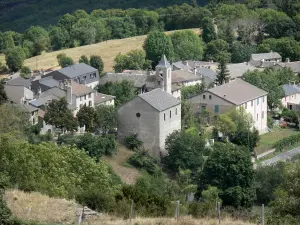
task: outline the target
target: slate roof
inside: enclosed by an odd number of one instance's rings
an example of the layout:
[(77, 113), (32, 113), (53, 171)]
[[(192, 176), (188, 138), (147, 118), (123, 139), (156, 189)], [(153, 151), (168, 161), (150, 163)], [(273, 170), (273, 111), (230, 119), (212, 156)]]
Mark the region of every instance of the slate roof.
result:
[(95, 93), (94, 98), (94, 103), (95, 105), (99, 104), (112, 100), (116, 98), (115, 96), (108, 95), (100, 93)]
[(285, 96), (289, 96), (295, 94), (300, 93), (300, 86), (296, 85), (287, 84), (283, 85), (284, 93), (285, 91)]
[(263, 96), (267, 94), (267, 92), (241, 79), (236, 79), (233, 81), (207, 90), (207, 91), (224, 99), (236, 105), (240, 105), (241, 104), (257, 98)]
[(173, 69), (174, 67), (178, 69), (182, 69), (189, 70), (193, 68), (188, 64), (188, 63), (187, 61), (187, 65), (182, 62), (183, 61), (180, 61), (172, 63)]
[(41, 78), (39, 81), (39, 83), (46, 86), (51, 88), (54, 87), (58, 87), (59, 85), (59, 81), (52, 78), (54, 77), (51, 76), (49, 77)]
[(72, 81), (72, 94), (78, 97), (85, 95), (86, 95), (93, 92), (93, 89), (87, 86), (79, 84), (74, 81)]
[(23, 108), (27, 111), (30, 112), (30, 113), (38, 110), (39, 109), (31, 105), (23, 104), (18, 104), (19, 106)]
[(257, 68), (252, 65), (251, 65), (248, 63), (237, 63), (233, 64), (228, 64), (227, 67), (230, 73), (230, 76), (233, 80), (233, 78), (237, 78), (241, 77), (248, 71), (252, 71), (256, 69)]
[(164, 91), (159, 88), (158, 88), (143, 94), (141, 94), (137, 97), (139, 97), (145, 101), (154, 108), (158, 110), (159, 111), (163, 111), (180, 104), (182, 102), (168, 93)]
[(252, 60), (256, 61), (260, 61), (264, 59), (265, 60), (276, 59), (281, 58), (281, 55), (279, 53), (275, 52), (272, 52), (268, 53), (262, 53), (252, 54), (251, 56)]
[(287, 67), (290, 68), (293, 72), (298, 73), (300, 73), (300, 61), (296, 61), (292, 62), (285, 62), (279, 63), (277, 64), (283, 67)]
[(26, 100), (27, 99), (29, 98), (26, 98), (26, 96), (24, 96), (25, 90), (23, 90), (27, 87), (21, 86), (15, 86), (5, 85), (4, 88), (6, 93), (9, 100), (13, 102), (18, 104), (19, 103), (20, 103), (22, 98), (25, 97)]
[(201, 77), (197, 75), (194, 74), (194, 73), (186, 71), (187, 70), (175, 70), (174, 72), (173, 70), (171, 74), (172, 78), (172, 83), (180, 83), (194, 81), (201, 80)]
[(97, 71), (97, 69), (90, 66), (84, 63), (78, 63), (80, 64), (75, 64), (61, 69), (57, 71), (59, 72), (70, 78), (74, 78), (87, 73), (91, 73)]
[(21, 77), (18, 77), (14, 79), (7, 80), (7, 85), (16, 86), (23, 86), (29, 88), (31, 83), (31, 80), (29, 79), (25, 79)]
[(211, 80), (215, 80), (217, 77), (217, 73), (213, 70), (208, 68), (200, 67), (201, 68), (197, 68), (197, 73), (205, 77), (207, 77), (211, 79)]
[(167, 59), (165, 55), (164, 54), (156, 67), (171, 67), (171, 66)]

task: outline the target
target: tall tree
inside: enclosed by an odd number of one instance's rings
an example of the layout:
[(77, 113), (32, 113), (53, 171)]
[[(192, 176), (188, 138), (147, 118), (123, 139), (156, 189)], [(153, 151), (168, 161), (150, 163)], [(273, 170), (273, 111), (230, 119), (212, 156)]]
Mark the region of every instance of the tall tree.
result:
[(50, 46), (50, 40), (48, 32), (42, 27), (38, 26), (31, 26), (25, 33), (24, 38), (34, 43), (35, 51), (35, 55), (41, 54), (42, 51), (47, 50)]
[(68, 13), (64, 15), (59, 19), (58, 24), (61, 27), (65, 29), (69, 32), (70, 32), (72, 28), (76, 21), (75, 17), (74, 16), (69, 14), (70, 13)]
[(87, 56), (86, 55), (82, 55), (79, 59), (79, 63), (84, 63), (88, 65), (89, 65), (89, 60)]
[(21, 77), (26, 78), (30, 77), (31, 75), (31, 69), (29, 67), (25, 66), (24, 65), (21, 69), (20, 74)]
[(112, 131), (117, 127), (116, 112), (115, 107), (113, 106), (100, 105), (95, 108), (95, 120), (94, 122), (95, 132), (99, 133), (106, 134), (110, 131)]
[(96, 56), (94, 55), (90, 57), (90, 65), (95, 68), (98, 69), (100, 76), (103, 72), (104, 68), (104, 63), (101, 57), (100, 56)]
[(68, 46), (69, 42), (70, 42), (70, 38), (69, 34), (67, 30), (61, 27), (56, 26), (52, 26), (50, 29), (49, 34), (51, 42), (51, 47), (52, 45), (53, 50), (58, 50)]
[(230, 79), (230, 75), (229, 71), (227, 67), (227, 64), (228, 60), (225, 55), (224, 55), (220, 56), (220, 58), (218, 67), (217, 71), (218, 70), (216, 82), (220, 85), (225, 84), (223, 83), (228, 83)]
[(214, 186), (221, 190), (220, 197), (223, 203), (221, 204), (232, 206), (237, 208), (242, 207), (251, 208), (255, 199), (254, 178), (254, 171), (250, 153), (241, 147), (230, 144), (215, 143), (213, 151), (208, 157), (200, 176), (198, 191), (199, 194), (210, 186)]
[(217, 33), (216, 33), (213, 21), (213, 19), (208, 17), (204, 17), (202, 21), (202, 38), (205, 43), (208, 43), (212, 41), (213, 40), (217, 39)]
[(58, 128), (62, 129), (62, 132), (67, 131), (76, 131), (78, 126), (78, 124), (74, 117), (72, 112), (68, 107), (68, 103), (66, 99), (62, 98), (58, 100), (54, 100), (47, 106), (47, 110), (44, 119), (46, 123), (54, 126)]
[(223, 54), (221, 53), (227, 53), (229, 58), (229, 55), (231, 54), (228, 53), (229, 49), (229, 44), (225, 41), (221, 39), (217, 39), (210, 42), (206, 45), (205, 52), (204, 56), (205, 60), (209, 61), (210, 60), (217, 61), (219, 60), (219, 56)]
[(1, 105), (7, 102), (8, 98), (5, 91), (4, 86), (4, 82), (2, 81), (0, 81), (0, 105)]
[(57, 55), (58, 64), (63, 68), (66, 67), (73, 65), (74, 63), (73, 59), (69, 57), (64, 53), (61, 53)]
[(166, 55), (166, 56), (171, 62), (174, 58), (174, 50), (172, 42), (170, 37), (165, 34), (164, 32), (154, 31), (147, 36), (147, 38), (144, 43), (143, 47), (146, 53), (147, 60), (148, 59), (152, 61), (152, 66), (155, 67), (160, 59), (162, 55)]
[(18, 46), (10, 49), (6, 52), (6, 58), (5, 56), (6, 62), (6, 63), (9, 69), (13, 72), (15, 72), (21, 69), (23, 65), (25, 59), (25, 55), (23, 49), (23, 48)]
[(85, 126), (85, 130), (89, 132), (93, 132), (94, 130), (94, 128), (95, 112), (94, 108), (89, 106), (83, 105), (82, 109), (81, 107), (77, 114), (77, 118), (80, 126), (83, 127)]

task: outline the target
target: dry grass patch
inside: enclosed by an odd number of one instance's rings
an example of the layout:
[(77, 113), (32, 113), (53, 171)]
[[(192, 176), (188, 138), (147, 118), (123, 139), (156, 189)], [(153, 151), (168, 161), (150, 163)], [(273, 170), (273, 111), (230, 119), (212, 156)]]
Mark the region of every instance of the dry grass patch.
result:
[(102, 158), (107, 162), (107, 163), (111, 165), (113, 169), (120, 177), (124, 183), (129, 184), (133, 184), (136, 182), (137, 178), (141, 176), (140, 172), (135, 168), (131, 167), (127, 167), (123, 165), (128, 161), (128, 160), (130, 156), (134, 154), (134, 152), (129, 150), (125, 147), (123, 145), (119, 145), (118, 148), (117, 154), (114, 155), (110, 157), (106, 156)]
[(73, 201), (69, 201), (64, 199), (52, 198), (42, 194), (35, 192), (30, 193), (26, 193), (22, 191), (14, 190), (7, 190), (4, 196), (7, 202), (8, 206), (12, 211), (13, 215), (20, 219), (28, 221), (34, 221), (43, 223), (64, 224), (71, 224), (76, 222), (76, 212), (78, 205)]
[[(191, 217), (183, 217), (178, 221), (172, 218), (139, 218), (133, 219), (130, 224), (130, 220), (124, 220), (112, 217), (108, 215), (104, 215), (100, 217), (88, 219), (85, 223), (85, 225), (134, 225), (132, 224), (141, 225), (218, 225), (219, 223), (217, 219), (206, 218), (200, 219), (195, 219)], [(251, 223), (240, 221), (236, 221), (229, 218), (225, 218), (223, 219), (222, 220), (222, 225), (256, 225)]]
[[(138, 36), (124, 39), (110, 40), (106, 42), (103, 42), (95, 44), (62, 50), (48, 53), (44, 53), (41, 55), (27, 59), (25, 61), (25, 66), (27, 66), (34, 70), (37, 69), (43, 69), (45, 70), (50, 68), (57, 69), (58, 64), (56, 57), (59, 53), (65, 53), (69, 56), (73, 58), (77, 62), (81, 55), (91, 56), (92, 55), (97, 55), (101, 56), (104, 62), (104, 71), (113, 71), (114, 60), (118, 53), (126, 53), (132, 50), (138, 49), (142, 49), (143, 44), (147, 36), (143, 35), (144, 36)], [(199, 29), (190, 29), (197, 33), (199, 33)], [(169, 34), (175, 31), (169, 31), (168, 34)]]

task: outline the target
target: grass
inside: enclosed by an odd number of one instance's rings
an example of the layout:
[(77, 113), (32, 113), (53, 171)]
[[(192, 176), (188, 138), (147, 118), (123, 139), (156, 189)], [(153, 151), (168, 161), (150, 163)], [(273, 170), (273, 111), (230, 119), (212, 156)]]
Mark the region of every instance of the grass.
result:
[(134, 152), (129, 150), (125, 147), (124, 146), (119, 144), (117, 154), (116, 154), (111, 157), (106, 156), (102, 158), (107, 162), (107, 163), (111, 165), (114, 171), (119, 175), (123, 182), (129, 184), (133, 184), (136, 182), (137, 178), (141, 176), (141, 174), (136, 168), (128, 166), (127, 162), (130, 156), (134, 154)]
[[(50, 198), (47, 196), (36, 192), (28, 193), (16, 190), (6, 190), (5, 197), (9, 207), (17, 218), (26, 221), (33, 221), (42, 224), (52, 225), (57, 224), (77, 224), (78, 215), (76, 216), (78, 205), (73, 201), (68, 201), (64, 199)], [(190, 217), (183, 217), (178, 221), (171, 218), (136, 218), (131, 221), (133, 222), (105, 214), (88, 217), (84, 224), (87, 225), (131, 225), (135, 224), (144, 225), (195, 225), (217, 225), (218, 223), (217, 219), (208, 218), (198, 219), (194, 219)], [(254, 225), (254, 224), (237, 220), (225, 217), (221, 219), (223, 225)]]
[(256, 154), (260, 154), (265, 152), (273, 148), (274, 145), (277, 141), (294, 134), (300, 131), (298, 129), (288, 128), (276, 128), (271, 132), (264, 134), (260, 136), (260, 139), (255, 150)]
[[(92, 55), (97, 55), (101, 56), (104, 62), (104, 71), (113, 71), (114, 60), (118, 53), (126, 53), (132, 50), (138, 49), (142, 49), (143, 44), (147, 36), (143, 35), (144, 36), (138, 36), (124, 39), (110, 40), (106, 42), (103, 42), (95, 44), (73, 48), (47, 53), (42, 53), (42, 55), (30, 58), (25, 60), (25, 66), (29, 66), (32, 70), (41, 69), (45, 70), (48, 69), (59, 69), (56, 57), (59, 53), (65, 53), (69, 56), (73, 58), (77, 62), (81, 55), (91, 56)], [(199, 32), (199, 29), (189, 29), (195, 32)], [(168, 31), (167, 34), (173, 33), (175, 31)]]

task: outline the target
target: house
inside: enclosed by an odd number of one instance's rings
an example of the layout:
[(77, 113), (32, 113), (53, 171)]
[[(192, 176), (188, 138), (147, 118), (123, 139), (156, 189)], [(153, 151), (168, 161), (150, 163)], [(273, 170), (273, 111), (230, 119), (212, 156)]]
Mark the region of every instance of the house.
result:
[(242, 107), (251, 115), (254, 122), (254, 127), (258, 130), (260, 134), (267, 132), (267, 92), (252, 85), (248, 83), (241, 79), (236, 79), (229, 83), (209, 89), (198, 95), (193, 97), (189, 100), (195, 113), (201, 113), (205, 111), (211, 112), (215, 115), (220, 115), (218, 114), (224, 113), (232, 109), (239, 109)]
[(26, 87), (24, 86), (15, 86), (5, 85), (4, 88), (9, 101), (18, 104), (23, 103), (25, 104), (34, 99), (34, 95), (32, 91)]
[(257, 68), (250, 64), (251, 63), (245, 62), (243, 63), (237, 63), (227, 64), (227, 68), (230, 74), (230, 80), (233, 80), (237, 78), (242, 78), (245, 73), (249, 71), (253, 71)]
[(117, 97), (113, 96), (104, 94), (96, 92), (95, 91), (94, 98), (94, 106), (104, 105), (109, 106), (114, 106), (115, 104), (115, 98)]
[(287, 108), (291, 110), (300, 110), (300, 86), (293, 84), (285, 84), (284, 86), (283, 84), (284, 94), (285, 92), (285, 97), (281, 99), (282, 105)]
[(268, 67), (272, 65), (278, 63), (282, 61), (282, 58), (280, 54), (276, 52), (271, 52), (269, 53), (262, 53), (252, 54), (249, 62), (252, 66), (259, 67)]
[(281, 62), (276, 65), (280, 66), (282, 68), (288, 68), (292, 70), (296, 75), (300, 75), (300, 61), (298, 61), (290, 62), (288, 59), (287, 62)]
[(137, 97), (123, 105), (117, 110), (118, 126), (118, 139), (124, 142), (124, 138), (131, 135), (136, 134), (138, 139), (143, 142), (145, 148), (149, 150), (152, 155), (158, 157), (165, 154), (165, 141), (168, 135), (172, 133), (173, 131), (181, 129), (181, 104), (180, 100), (172, 96), (170, 92), (171, 88), (167, 86), (171, 83), (167, 83), (163, 90), (160, 88), (138, 95)]
[(38, 124), (38, 117), (39, 109), (31, 105), (27, 104), (17, 104), (25, 111), (29, 113), (29, 120), (31, 125), (34, 125)]
[(95, 88), (99, 83), (99, 73), (97, 69), (90, 66), (84, 63), (80, 63), (78, 64), (72, 65), (61, 69), (56, 71), (51, 72), (42, 77), (53, 77), (51, 78), (55, 80), (58, 81), (72, 80), (80, 84), (82, 84), (92, 88)]

